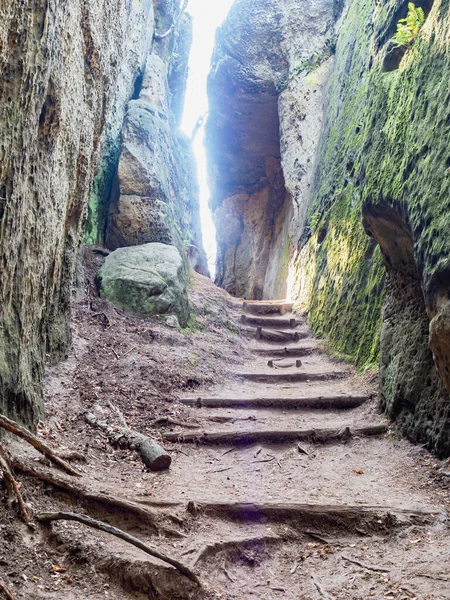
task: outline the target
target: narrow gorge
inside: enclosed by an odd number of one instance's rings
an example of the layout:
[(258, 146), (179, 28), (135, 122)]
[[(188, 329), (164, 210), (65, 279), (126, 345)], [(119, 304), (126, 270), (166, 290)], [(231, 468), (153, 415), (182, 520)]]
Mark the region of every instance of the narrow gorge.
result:
[[(357, 600), (361, 598), (448, 599), (450, 475), (450, 87), (450, 3), (446, 0), (173, 0), (0, 0), (0, 599), (228, 599)], [(212, 58), (204, 92), (191, 85), (197, 68), (193, 40)], [(208, 35), (225, 13), (224, 5), (231, 7), (209, 48)], [(204, 137), (207, 164), (203, 164), (194, 141)], [(186, 112), (199, 120), (187, 135)], [(217, 257), (211, 264), (210, 242), (215, 233)], [(209, 210), (216, 232), (205, 222)], [(209, 110), (202, 112), (207, 87)]]

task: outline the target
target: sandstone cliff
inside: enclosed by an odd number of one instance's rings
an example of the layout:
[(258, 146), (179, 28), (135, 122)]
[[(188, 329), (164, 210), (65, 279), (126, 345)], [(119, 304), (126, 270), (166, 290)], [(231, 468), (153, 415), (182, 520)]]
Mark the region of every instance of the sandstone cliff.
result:
[[(355, 0), (340, 4), (271, 1), (267, 3), (238, 0), (220, 34), (209, 87), (212, 106), (209, 129), (214, 189), (213, 205), (219, 230), (219, 283), (234, 292), (254, 294), (254, 289), (242, 282), (253, 280), (257, 257), (261, 258), (261, 230), (269, 241), (270, 268), (288, 277), (288, 293), (303, 303), (315, 332), (327, 339), (335, 351), (362, 366), (377, 364), (381, 354), (381, 405), (411, 439), (425, 442), (440, 454), (450, 454), (449, 267), (449, 239), (447, 222), (450, 184), (447, 136), (449, 124), (448, 79), (450, 68), (448, 32), (450, 20), (448, 1), (419, 1), (427, 18), (416, 40), (409, 47), (395, 48), (391, 40), (399, 20), (407, 15), (408, 7), (404, 0), (390, 0), (376, 4), (370, 1)], [(250, 219), (245, 218), (248, 199), (268, 187), (269, 178), (263, 170), (269, 156), (281, 164), (288, 207), (273, 200), (252, 210)], [(270, 287), (274, 276), (262, 265), (257, 296), (283, 295), (283, 286)], [(229, 214), (228, 227), (222, 227), (221, 214)], [(285, 218), (285, 226), (278, 228), (275, 220)], [(242, 240), (245, 236), (247, 248), (242, 253)], [(248, 111), (254, 119), (241, 118)]]

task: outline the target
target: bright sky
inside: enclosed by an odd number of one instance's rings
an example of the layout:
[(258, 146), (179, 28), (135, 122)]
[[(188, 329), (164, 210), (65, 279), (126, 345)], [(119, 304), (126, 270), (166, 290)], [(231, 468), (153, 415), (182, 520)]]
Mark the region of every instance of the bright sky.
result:
[[(206, 88), (206, 83), (213, 49), (216, 30), (225, 18), (235, 0), (190, 0), (186, 11), (193, 16), (193, 43), (190, 58), (188, 83), (182, 127), (183, 131), (190, 137), (199, 117), (205, 115), (208, 110), (208, 102)], [(193, 147), (197, 162), (200, 191), (200, 209), (202, 225), (203, 240), (212, 277), (214, 277), (216, 249), (215, 230), (208, 203), (209, 199), (209, 192), (207, 180), (207, 173), (206, 158), (204, 146), (204, 127), (196, 135)]]

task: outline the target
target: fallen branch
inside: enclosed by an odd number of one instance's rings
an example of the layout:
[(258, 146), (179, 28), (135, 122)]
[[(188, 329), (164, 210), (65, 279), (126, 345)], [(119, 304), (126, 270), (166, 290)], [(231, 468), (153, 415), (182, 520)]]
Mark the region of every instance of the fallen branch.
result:
[(117, 406), (115, 406), (106, 396), (106, 401), (110, 408), (116, 413), (118, 417), (122, 427), (126, 428), (128, 427), (125, 418), (123, 414)]
[(315, 409), (332, 408), (341, 409), (354, 408), (360, 406), (369, 400), (369, 397), (365, 395), (341, 395), (337, 396), (297, 397), (255, 398), (195, 398), (197, 399), (184, 398), (179, 401), (184, 405), (197, 407), (232, 408), (281, 408), (304, 409)]
[(105, 422), (100, 420), (92, 414), (85, 414), (85, 420), (90, 426), (100, 429), (105, 432), (108, 438), (113, 445), (124, 445), (130, 449), (138, 451), (145, 465), (152, 471), (158, 471), (168, 469), (171, 463), (171, 457), (161, 446), (146, 436), (125, 427), (114, 427), (109, 425)]
[(70, 465), (62, 459), (42, 441), (28, 430), (12, 420), (3, 415), (0, 415), (0, 426), (11, 433), (25, 440), (45, 456), (56, 465), (71, 475), (81, 477), (81, 474)]
[(390, 569), (383, 568), (378, 566), (374, 566), (366, 565), (355, 559), (352, 559), (344, 555), (341, 555), (341, 558), (362, 568), (370, 571), (379, 572), (385, 573), (390, 572)]
[(6, 586), (0, 578), (0, 591), (5, 595), (8, 600), (15, 600), (15, 599), (11, 592)]
[(185, 11), (188, 5), (188, 0), (184, 0), (184, 4), (183, 5), (180, 9), (177, 15), (173, 20), (172, 24), (168, 30), (164, 33), (159, 35), (156, 31), (154, 34), (154, 39), (158, 41), (162, 40), (168, 36), (174, 29), (178, 23)]
[(254, 443), (275, 442), (285, 443), (295, 441), (308, 440), (314, 443), (325, 443), (333, 441), (340, 441), (345, 440), (353, 436), (373, 436), (385, 434), (388, 429), (386, 425), (377, 425), (368, 427), (351, 430), (347, 427), (339, 429), (322, 429), (300, 430), (291, 429), (285, 430), (255, 430), (227, 432), (228, 431), (215, 431), (198, 433), (192, 432), (167, 432), (163, 433), (163, 440), (170, 442), (188, 442), (210, 444), (220, 444), (249, 445)]
[(450, 577), (446, 577), (442, 575), (434, 575), (422, 573), (417, 573), (410, 576), (413, 577), (420, 577), (441, 581), (446, 581), (446, 582), (450, 581)]
[(58, 520), (69, 520), (78, 522), (93, 528), (110, 534), (121, 539), (142, 550), (148, 554), (175, 567), (181, 573), (201, 587), (200, 581), (195, 573), (188, 567), (179, 561), (171, 557), (152, 548), (138, 539), (120, 529), (98, 520), (92, 518), (88, 516), (69, 512), (58, 512), (54, 513), (42, 513), (36, 516), (40, 522), (49, 523)]
[(0, 442), (0, 469), (3, 473), (3, 477), (5, 482), (9, 498), (11, 499), (16, 496), (22, 518), (25, 523), (29, 524), (31, 519), (22, 497), (19, 486), (13, 475), (8, 455), (3, 445)]

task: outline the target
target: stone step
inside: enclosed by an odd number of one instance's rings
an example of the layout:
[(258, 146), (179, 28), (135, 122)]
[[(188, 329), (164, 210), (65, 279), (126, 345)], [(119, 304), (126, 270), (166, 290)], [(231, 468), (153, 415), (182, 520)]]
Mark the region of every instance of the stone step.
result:
[(293, 303), (282, 300), (280, 301), (243, 301), (243, 307), (244, 311), (254, 314), (260, 315), (267, 314), (275, 314), (277, 313), (283, 315), (291, 311), (293, 307)]
[(307, 397), (287, 397), (271, 398), (267, 397), (243, 398), (184, 398), (179, 401), (184, 405), (200, 408), (203, 407), (218, 408), (247, 409), (274, 408), (277, 409), (306, 409), (310, 410), (321, 409), (349, 409), (358, 407), (365, 403), (369, 400), (369, 396), (363, 394), (359, 394), (352, 395), (348, 394), (346, 395), (338, 395)]
[(258, 326), (269, 328), (273, 327), (278, 329), (286, 327), (294, 329), (298, 326), (296, 325), (303, 323), (303, 321), (299, 321), (294, 318), (286, 318), (276, 317), (272, 318), (268, 317), (257, 317), (242, 315), (241, 318), (241, 322), (244, 324), (257, 327)]

